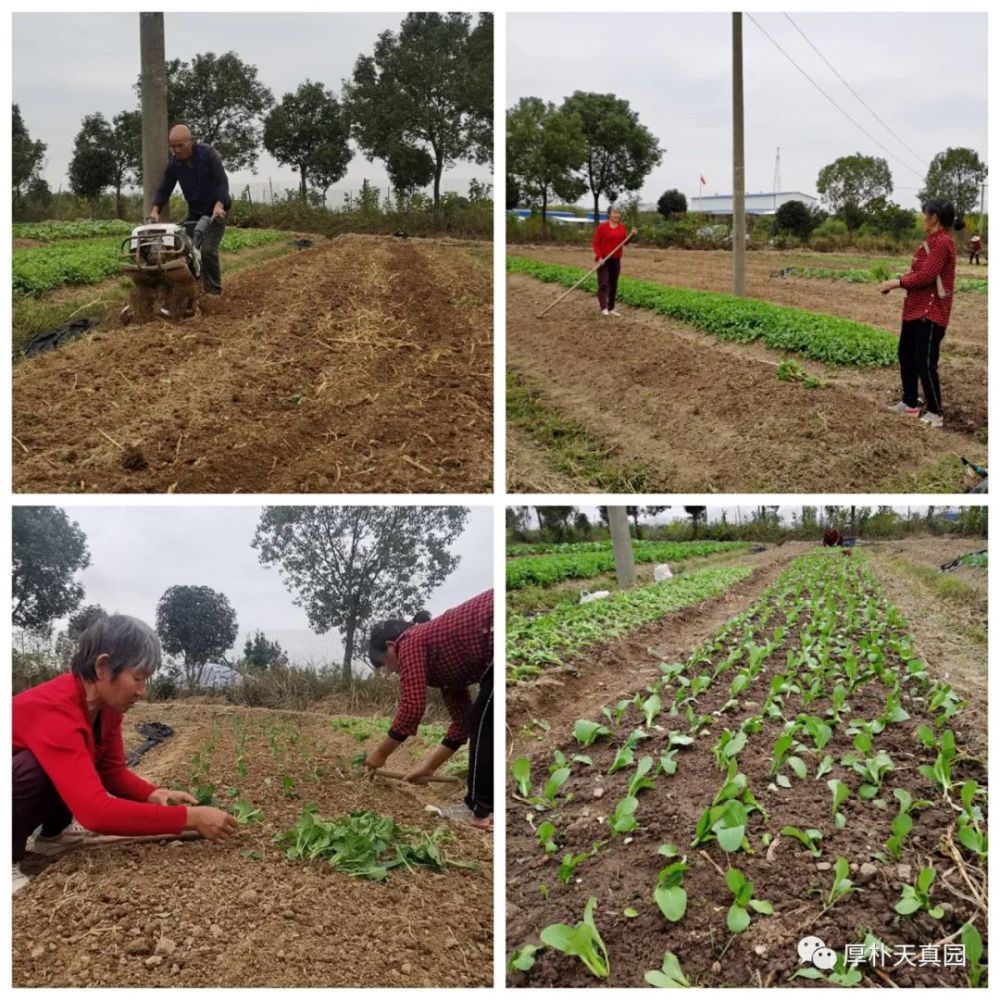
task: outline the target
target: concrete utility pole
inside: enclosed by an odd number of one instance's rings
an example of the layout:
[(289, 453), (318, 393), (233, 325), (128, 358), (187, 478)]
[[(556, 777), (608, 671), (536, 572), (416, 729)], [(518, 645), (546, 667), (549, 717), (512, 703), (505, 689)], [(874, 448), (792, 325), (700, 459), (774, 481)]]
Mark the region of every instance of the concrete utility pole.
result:
[[(168, 129), (164, 19), (163, 13), (140, 13), (142, 148), (143, 212), (150, 208), (153, 195), (162, 179), (168, 158)], [(169, 204), (161, 209), (160, 218), (164, 221), (169, 220)]]
[(732, 236), (733, 266), (733, 295), (745, 297), (745, 248), (746, 232), (745, 199), (744, 138), (742, 25), (742, 13), (732, 13), (732, 57), (733, 117), (733, 217)]
[(628, 515), (625, 507), (616, 507), (608, 506), (608, 518), (615, 561), (615, 566), (618, 585), (623, 588), (630, 588), (635, 586), (637, 582), (631, 539), (629, 532)]

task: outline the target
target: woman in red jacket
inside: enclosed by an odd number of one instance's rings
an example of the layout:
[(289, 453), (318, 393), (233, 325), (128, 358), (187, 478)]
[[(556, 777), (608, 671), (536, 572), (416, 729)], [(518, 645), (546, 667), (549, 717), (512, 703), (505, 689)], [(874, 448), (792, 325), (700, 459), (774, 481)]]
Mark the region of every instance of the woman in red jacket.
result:
[(612, 208), (609, 213), (608, 221), (597, 226), (592, 242), (595, 259), (600, 265), (598, 269), (598, 300), (602, 315), (621, 316), (615, 310), (617, 288), (624, 244), (636, 234), (635, 228), (629, 234), (621, 221), (620, 213)]
[[(368, 755), (365, 764), (372, 771), (382, 768), (391, 754), (409, 737), (416, 735), (425, 710), (428, 686), (439, 688), (452, 722), (441, 744), (426, 758), (408, 771), (406, 779), (422, 784), (469, 739), (470, 743), (468, 780), (464, 814), (475, 827), (490, 827), (493, 808), (493, 590), (489, 590), (446, 612), (432, 622), (424, 612), (412, 621), (390, 620), (375, 624), (369, 642), (369, 658), (373, 665), (399, 675), (400, 701), (387, 736)], [(479, 685), (476, 700), (471, 700), (469, 687)]]
[(956, 249), (951, 233), (952, 226), (959, 230), (965, 227), (960, 219), (956, 224), (954, 204), (934, 198), (923, 205), (923, 225), (927, 237), (914, 254), (909, 273), (881, 283), (879, 289), (884, 295), (899, 287), (906, 290), (898, 352), (902, 385), (902, 400), (889, 408), (894, 412), (913, 417), (920, 415), (920, 402), (917, 395), (918, 379), (923, 388), (927, 408), (920, 422), (932, 427), (944, 427), (938, 366), (939, 350), (949, 321), (955, 284)]
[(157, 634), (140, 620), (121, 614), (100, 619), (82, 633), (69, 672), (14, 696), (12, 712), (13, 775), (12, 790), (14, 893), (29, 882), (19, 867), (32, 831), (42, 827), (32, 844), (36, 853), (55, 855), (80, 840), (64, 832), (73, 818), (89, 832), (124, 836), (174, 834), (193, 829), (212, 841), (222, 839), (237, 831), (236, 819), (222, 810), (198, 805), (189, 793), (157, 787), (127, 770), (121, 731), (123, 715), (145, 694), (147, 680), (161, 664), (161, 650)]

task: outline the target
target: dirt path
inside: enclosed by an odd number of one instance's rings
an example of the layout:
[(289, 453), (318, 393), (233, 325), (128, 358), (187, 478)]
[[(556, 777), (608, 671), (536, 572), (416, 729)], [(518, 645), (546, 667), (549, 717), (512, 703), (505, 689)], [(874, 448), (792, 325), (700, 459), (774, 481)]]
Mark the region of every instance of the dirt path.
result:
[[(951, 456), (985, 457), (986, 447), (967, 434), (946, 429), (938, 432), (887, 413), (883, 407), (895, 394), (892, 374), (840, 376), (825, 389), (812, 390), (776, 378), (777, 355), (724, 343), (648, 311), (623, 308), (620, 321), (600, 317), (588, 296), (573, 296), (540, 321), (534, 314), (552, 299), (553, 287), (519, 275), (508, 275), (508, 366), (541, 386), (545, 403), (586, 427), (594, 438), (626, 462), (648, 467), (660, 491), (749, 492), (876, 490), (895, 473), (912, 472)], [(959, 388), (943, 373), (944, 392), (956, 395)]]
[(914, 565), (929, 567), (938, 572), (941, 565), (962, 554), (985, 546), (969, 539), (922, 539), (907, 542), (883, 543), (864, 547), (870, 555), (873, 570), (891, 600), (907, 618), (917, 642), (917, 651), (926, 659), (932, 672), (950, 683), (969, 704), (963, 715), (963, 728), (959, 736), (970, 740), (978, 753), (986, 755), (987, 711), (987, 626), (986, 569), (955, 570), (973, 593), (957, 595), (957, 599), (944, 599), (911, 570)]
[(183, 324), (158, 322), (93, 335), (70, 347), (17, 366), (13, 374), (15, 490), (26, 492), (482, 492), (490, 489), (492, 477), (492, 299), (490, 270), (476, 251), (443, 243), (350, 236), (234, 276), (219, 307)]
[[(747, 254), (747, 295), (775, 303), (844, 317), (888, 330), (895, 334), (899, 333), (902, 300), (899, 293), (883, 297), (874, 284), (853, 283), (842, 280), (781, 277), (776, 273), (792, 262), (802, 264), (798, 256), (767, 252)], [(626, 252), (622, 275), (670, 285), (728, 293), (732, 290), (732, 255), (721, 251), (690, 251), (639, 247)], [(987, 295), (979, 292), (961, 292), (956, 295), (951, 320), (943, 347), (942, 367), (948, 366), (950, 354), (959, 354), (975, 360), (985, 369), (987, 346)], [(553, 262), (585, 267), (593, 266), (592, 256), (586, 249), (544, 246), (513, 246), (510, 252)], [(822, 254), (816, 256), (809, 266), (820, 268), (825, 266)]]
[[(755, 600), (781, 573), (795, 557), (812, 547), (804, 543), (790, 543), (744, 557), (744, 563), (756, 566), (753, 574), (718, 597), (666, 616), (639, 629), (626, 637), (587, 650), (561, 667), (548, 667), (539, 678), (507, 687), (508, 757), (531, 751), (532, 755), (560, 744), (579, 718), (597, 719), (601, 707), (631, 695), (659, 676), (659, 664), (682, 661), (709, 634)], [(549, 722), (550, 728), (547, 732), (531, 724), (533, 720)]]
[[(485, 986), (492, 982), (492, 835), (455, 825), (445, 851), (450, 858), (477, 863), (478, 871), (451, 868), (443, 873), (397, 870), (382, 884), (347, 876), (323, 862), (290, 861), (271, 837), (293, 826), (307, 801), (318, 801), (322, 817), (367, 809), (393, 816), (399, 824), (430, 831), (446, 822), (424, 812), (425, 803), (447, 801), (462, 794), (355, 779), (347, 761), (365, 745), (356, 736), (333, 729), (324, 715), (169, 704), (140, 706), (128, 715), (127, 733), (136, 721), (157, 720), (175, 727), (176, 736), (144, 757), (136, 770), (146, 778), (173, 787), (190, 787), (192, 756), (216, 734), (209, 778), (220, 786), (239, 785), (241, 795), (263, 810), (264, 818), (222, 845), (196, 841), (96, 848), (44, 860), (29, 854), (24, 867), (36, 876), (13, 900), (13, 981), (15, 986), (140, 987), (433, 987)], [(242, 779), (235, 768), (235, 717), (241, 717), (250, 736), (245, 754), (249, 773)], [(292, 778), (298, 798), (283, 797), (282, 775)], [(271, 750), (264, 726), (276, 739), (278, 758)]]

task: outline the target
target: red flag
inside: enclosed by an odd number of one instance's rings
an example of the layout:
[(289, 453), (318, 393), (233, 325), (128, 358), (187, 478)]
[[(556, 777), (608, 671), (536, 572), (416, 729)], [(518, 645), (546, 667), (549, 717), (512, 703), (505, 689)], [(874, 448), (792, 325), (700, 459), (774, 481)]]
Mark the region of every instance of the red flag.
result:
[(707, 182), (703, 176), (700, 176), (700, 184), (704, 186)]

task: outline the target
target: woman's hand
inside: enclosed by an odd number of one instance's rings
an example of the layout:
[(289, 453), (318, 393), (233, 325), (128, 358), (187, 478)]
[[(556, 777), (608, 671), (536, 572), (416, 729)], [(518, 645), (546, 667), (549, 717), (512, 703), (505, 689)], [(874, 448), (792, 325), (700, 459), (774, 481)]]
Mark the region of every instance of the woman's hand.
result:
[(420, 784), (427, 784), (429, 777), (434, 773), (435, 768), (428, 766), (427, 762), (422, 762), (406, 773), (404, 780), (411, 783)]
[(189, 793), (165, 788), (156, 788), (147, 799), (147, 803), (164, 806), (179, 804), (198, 806), (198, 800)]
[(365, 760), (365, 767), (372, 771), (380, 769), (385, 765), (388, 756), (382, 752), (379, 747), (369, 753)]
[(210, 841), (220, 841), (236, 833), (238, 829), (236, 818), (223, 810), (214, 807), (202, 806), (188, 807), (188, 819), (186, 829), (193, 829)]
[(879, 286), (879, 290), (883, 295), (888, 293), (897, 288), (901, 287), (898, 279), (891, 279), (882, 282)]

